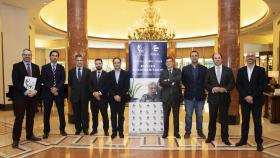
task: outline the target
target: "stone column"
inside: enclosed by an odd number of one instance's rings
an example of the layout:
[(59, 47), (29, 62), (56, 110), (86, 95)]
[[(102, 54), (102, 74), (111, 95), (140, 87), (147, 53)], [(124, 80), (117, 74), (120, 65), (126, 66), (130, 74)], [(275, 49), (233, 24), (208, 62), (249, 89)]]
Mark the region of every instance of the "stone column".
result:
[[(69, 70), (75, 67), (75, 62), (74, 58), (76, 54), (82, 54), (84, 58), (84, 66), (88, 67), (87, 66), (87, 58), (88, 46), (87, 25), (87, 0), (67, 0), (67, 28), (68, 46), (67, 50), (68, 66), (68, 70)], [(72, 123), (74, 122), (73, 115), (73, 111), (72, 106), (68, 98), (68, 122)], [(68, 87), (68, 92), (70, 98), (70, 94), (71, 90), (70, 87)]]
[[(218, 52), (222, 54), (223, 56), (223, 63), (224, 65), (232, 68), (235, 78), (236, 79), (237, 72), (239, 67), (239, 57), (240, 52), (239, 45), (240, 23), (240, 0), (218, 0), (218, 20), (219, 18), (218, 27)], [(236, 88), (232, 93), (231, 100), (232, 98), (231, 104), (229, 110), (229, 124), (235, 124), (239, 123), (239, 109), (238, 94)]]

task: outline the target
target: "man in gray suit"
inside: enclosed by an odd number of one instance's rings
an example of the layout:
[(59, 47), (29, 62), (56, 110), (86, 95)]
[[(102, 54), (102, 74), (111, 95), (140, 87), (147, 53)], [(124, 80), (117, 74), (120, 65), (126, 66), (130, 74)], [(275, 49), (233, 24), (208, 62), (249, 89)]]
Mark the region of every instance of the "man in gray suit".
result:
[(75, 134), (78, 135), (80, 134), (81, 130), (83, 130), (84, 134), (88, 136), (88, 106), (90, 93), (89, 86), (90, 75), (91, 71), (87, 68), (83, 67), (83, 58), (81, 54), (77, 54), (75, 57), (76, 65), (76, 67), (70, 70), (69, 73), (68, 79), (68, 83), (71, 88), (71, 93), (70, 100), (72, 104), (74, 115), (75, 127), (76, 131)]
[(171, 109), (172, 107), (173, 116), (174, 132), (174, 136), (177, 138), (181, 138), (181, 137), (179, 133), (179, 108), (182, 96), (180, 87), (181, 79), (181, 73), (180, 69), (174, 68), (174, 61), (172, 57), (167, 57), (165, 62), (167, 69), (163, 70), (160, 75), (159, 83), (162, 88), (162, 99), (163, 103), (164, 123), (164, 132), (162, 138), (167, 138), (168, 134), (169, 126), (169, 117)]
[(216, 129), (216, 121), (218, 112), (219, 110), (219, 115), (221, 126), (221, 137), (223, 142), (227, 145), (231, 145), (228, 138), (229, 137), (228, 132), (228, 121), (227, 123), (228, 115), (228, 109), (231, 101), (230, 92), (234, 87), (234, 77), (231, 68), (222, 65), (222, 55), (218, 53), (214, 53), (216, 54), (213, 54), (212, 58), (214, 62), (215, 66), (209, 69), (206, 76), (205, 81), (205, 86), (208, 91), (209, 114), (208, 138), (206, 139), (206, 143), (210, 143), (211, 142), (215, 139)]

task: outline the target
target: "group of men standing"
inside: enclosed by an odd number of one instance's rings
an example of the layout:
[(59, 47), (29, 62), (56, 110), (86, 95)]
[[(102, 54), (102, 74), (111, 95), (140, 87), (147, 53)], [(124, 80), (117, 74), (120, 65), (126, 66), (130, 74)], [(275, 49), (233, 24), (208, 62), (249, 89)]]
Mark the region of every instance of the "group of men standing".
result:
[[(197, 51), (190, 52), (191, 64), (184, 67), (182, 70), (175, 68), (174, 59), (168, 56), (165, 61), (166, 69), (161, 72), (159, 82), (160, 86), (162, 87), (161, 96), (163, 104), (164, 126), (163, 138), (168, 137), (169, 125), (169, 116), (172, 108), (173, 115), (174, 133), (175, 138), (181, 138), (179, 131), (179, 108), (181, 100), (184, 98), (186, 115), (185, 120), (186, 124), (184, 138), (188, 139), (191, 134), (193, 110), (196, 114), (196, 128), (198, 136), (206, 140), (206, 143), (210, 143), (215, 139), (216, 131), (216, 121), (219, 113), (221, 128), (221, 136), (222, 140), (226, 145), (230, 145), (228, 130), (228, 110), (231, 100), (230, 92), (234, 89), (235, 84), (240, 95), (239, 102), (241, 104), (242, 120), (242, 126), (241, 139), (235, 146), (239, 146), (247, 144), (249, 127), (250, 113), (252, 110), (255, 128), (255, 139), (258, 151), (263, 151), (262, 140), (262, 133), (261, 116), (263, 101), (263, 93), (266, 82), (264, 69), (255, 64), (255, 53), (248, 53), (246, 59), (247, 65), (239, 69), (237, 76), (236, 83), (231, 68), (222, 65), (222, 55), (218, 53), (213, 54), (212, 58), (215, 66), (209, 69), (198, 63), (199, 55)], [(127, 71), (121, 69), (121, 60), (118, 56), (113, 59), (114, 70), (107, 72), (102, 69), (102, 59), (95, 59), (95, 64), (96, 70), (91, 72), (89, 69), (83, 66), (83, 56), (78, 53), (75, 57), (76, 66), (68, 72), (68, 83), (71, 90), (70, 100), (73, 108), (76, 133), (77, 136), (83, 131), (84, 135), (88, 135), (89, 124), (88, 111), (88, 103), (91, 101), (90, 107), (92, 112), (92, 130), (90, 135), (95, 135), (97, 132), (99, 110), (102, 114), (104, 135), (108, 136), (109, 123), (107, 109), (110, 103), (111, 115), (112, 139), (116, 137), (118, 133), (120, 138), (124, 138), (124, 114), (125, 104), (129, 87), (129, 76)], [(62, 65), (58, 64), (59, 52), (56, 50), (52, 50), (49, 55), (50, 59), (50, 63), (43, 66), (40, 74), (39, 67), (31, 62), (32, 52), (28, 49), (24, 49), (22, 53), (23, 61), (13, 65), (12, 78), (15, 87), (14, 100), (15, 121), (13, 131), (13, 147), (18, 147), (20, 138), (23, 119), (26, 111), (26, 137), (28, 140), (37, 141), (42, 139), (34, 136), (33, 129), (34, 119), (38, 98), (38, 92), (43, 83), (44, 119), (44, 139), (48, 138), (50, 131), (50, 115), (53, 102), (55, 102), (59, 116), (60, 125), (59, 127), (61, 136), (66, 136), (65, 126), (64, 105), (64, 93), (65, 71)], [(209, 116), (208, 136), (207, 139), (203, 132), (203, 110), (206, 97), (205, 88), (208, 92)], [(24, 88), (25, 76), (33, 77), (37, 79), (35, 88), (31, 89)], [(182, 83), (185, 87), (184, 96), (182, 96), (180, 84)]]
[[(100, 110), (103, 120), (104, 136), (109, 136), (109, 123), (107, 110), (109, 102), (110, 105), (111, 113), (112, 133), (111, 138), (115, 138), (119, 131), (119, 137), (124, 138), (124, 112), (127, 92), (129, 89), (129, 77), (127, 72), (121, 69), (121, 59), (117, 57), (113, 59), (113, 63), (114, 69), (108, 73), (101, 68), (103, 64), (102, 59), (95, 59), (96, 70), (91, 72), (88, 68), (84, 67), (83, 62), (83, 57), (80, 53), (75, 56), (76, 67), (68, 71), (68, 83), (71, 90), (70, 99), (73, 108), (76, 133), (74, 134), (79, 135), (82, 131), (85, 135), (89, 134), (88, 130), (89, 128), (88, 105), (90, 100), (90, 106), (92, 113), (92, 130), (90, 135), (94, 135), (97, 133), (98, 121), (98, 114)], [(50, 116), (53, 103), (54, 101), (57, 108), (59, 119), (59, 127), (61, 136), (66, 136), (65, 126), (66, 126), (64, 110), (64, 84), (66, 76), (65, 71), (63, 66), (57, 63), (59, 56), (58, 50), (52, 50), (49, 55), (50, 62), (42, 67), (41, 73), (38, 65), (31, 63), (32, 53), (30, 49), (24, 49), (22, 52), (22, 61), (13, 65), (12, 76), (13, 85), (15, 86), (14, 99), (14, 104), (15, 120), (13, 130), (13, 142), (12, 147), (17, 148), (20, 141), (23, 119), (26, 112), (26, 136), (27, 140), (36, 141), (40, 141), (41, 139), (35, 136), (33, 132), (34, 118), (39, 97), (40, 97), (38, 93), (42, 85), (43, 86), (42, 95), (44, 106), (44, 130), (43, 139), (48, 139), (51, 128), (50, 130)], [(36, 78), (34, 89), (30, 89), (23, 84), (26, 82), (26, 77)]]
[[(199, 53), (195, 50), (190, 53), (191, 64), (184, 66), (182, 70), (175, 68), (174, 60), (168, 56), (165, 62), (167, 68), (161, 72), (159, 82), (162, 89), (162, 95), (164, 119), (164, 130), (162, 138), (168, 137), (169, 119), (171, 108), (173, 113), (174, 135), (177, 138), (181, 138), (179, 131), (179, 108), (182, 98), (184, 99), (186, 115), (185, 120), (186, 125), (184, 138), (186, 139), (190, 138), (192, 125), (192, 117), (193, 111), (195, 111), (196, 117), (196, 125), (197, 135), (201, 138), (206, 139), (205, 143), (210, 143), (215, 139), (216, 131), (216, 122), (218, 117), (221, 125), (221, 138), (225, 145), (230, 145), (228, 130), (228, 111), (231, 100), (230, 92), (234, 89), (235, 85), (239, 93), (239, 102), (241, 106), (242, 117), (241, 140), (234, 146), (241, 146), (247, 144), (249, 128), (250, 114), (252, 111), (255, 129), (255, 140), (257, 144), (257, 151), (263, 151), (262, 128), (261, 120), (262, 106), (264, 102), (263, 93), (266, 85), (265, 70), (254, 63), (256, 58), (254, 53), (248, 53), (246, 57), (246, 65), (238, 70), (236, 82), (231, 68), (222, 65), (223, 60), (221, 54), (217, 53), (213, 54), (212, 58), (215, 66), (209, 69), (198, 63)], [(208, 92), (209, 114), (208, 134), (207, 139), (203, 132), (203, 110), (206, 97), (205, 88)], [(184, 97), (181, 96), (180, 82), (185, 86)]]

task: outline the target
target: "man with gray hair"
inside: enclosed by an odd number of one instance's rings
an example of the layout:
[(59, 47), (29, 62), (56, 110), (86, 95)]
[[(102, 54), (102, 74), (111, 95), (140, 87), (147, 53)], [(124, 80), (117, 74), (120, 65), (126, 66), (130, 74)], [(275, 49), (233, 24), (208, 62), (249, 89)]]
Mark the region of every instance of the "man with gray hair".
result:
[(160, 98), (158, 94), (157, 93), (157, 86), (156, 82), (150, 82), (148, 85), (148, 93), (143, 95), (140, 100), (140, 102), (160, 102)]

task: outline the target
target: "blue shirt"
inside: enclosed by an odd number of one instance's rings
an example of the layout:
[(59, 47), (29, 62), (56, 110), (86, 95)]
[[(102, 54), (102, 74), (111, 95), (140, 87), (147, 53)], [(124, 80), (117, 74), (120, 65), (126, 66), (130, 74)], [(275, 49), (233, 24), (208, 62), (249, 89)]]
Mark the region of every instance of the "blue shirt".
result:
[(120, 72), (121, 70), (114, 70), (115, 74), (116, 82), (117, 84), (119, 80)]
[(79, 70), (78, 69), (80, 68), (81, 76), (82, 76), (83, 71), (83, 67), (77, 67), (76, 68), (76, 76), (78, 80), (78, 72)]

